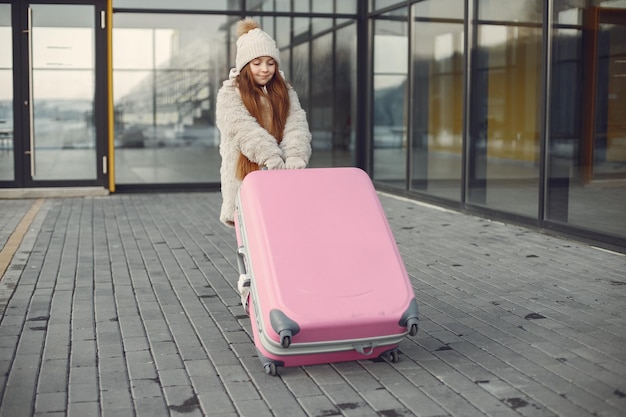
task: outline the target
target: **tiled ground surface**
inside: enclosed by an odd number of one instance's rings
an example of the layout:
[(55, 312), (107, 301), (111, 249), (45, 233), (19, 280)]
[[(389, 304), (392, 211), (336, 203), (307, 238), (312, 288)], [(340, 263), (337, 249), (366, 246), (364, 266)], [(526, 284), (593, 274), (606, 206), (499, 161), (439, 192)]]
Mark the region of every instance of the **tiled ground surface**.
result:
[[(626, 408), (626, 256), (529, 230), (446, 211), (383, 195), (381, 199), (406, 264), (421, 308), (420, 334), (402, 342), (400, 363), (365, 361), (282, 369), (278, 378), (265, 375), (251, 340), (249, 319), (243, 312), (236, 290), (235, 234), (218, 222), (220, 195), (216, 193), (122, 194), (105, 197), (46, 199), (0, 283), (0, 306), (4, 311), (0, 324), (0, 417), (39, 416), (309, 416), (623, 416)], [(0, 200), (0, 246), (4, 244), (34, 200)]]

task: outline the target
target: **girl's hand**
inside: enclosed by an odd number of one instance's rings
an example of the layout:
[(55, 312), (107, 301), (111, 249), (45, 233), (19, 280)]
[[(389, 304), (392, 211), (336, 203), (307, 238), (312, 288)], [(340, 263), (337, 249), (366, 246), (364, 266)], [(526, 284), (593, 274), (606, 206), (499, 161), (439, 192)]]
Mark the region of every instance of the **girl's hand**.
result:
[(285, 164), (283, 160), (280, 156), (276, 156), (269, 158), (264, 164), (267, 169), (272, 170), (285, 169)]
[(288, 157), (285, 162), (285, 168), (288, 169), (302, 169), (306, 167), (306, 164), (304, 160), (298, 157)]

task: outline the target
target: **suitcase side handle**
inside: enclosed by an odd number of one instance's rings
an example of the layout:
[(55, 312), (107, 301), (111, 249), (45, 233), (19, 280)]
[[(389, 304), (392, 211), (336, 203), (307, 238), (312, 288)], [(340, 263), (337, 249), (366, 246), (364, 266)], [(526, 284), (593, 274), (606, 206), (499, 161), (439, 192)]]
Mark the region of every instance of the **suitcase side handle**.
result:
[(244, 247), (240, 245), (237, 249), (237, 264), (240, 275), (246, 275), (247, 271), (246, 265), (245, 262), (246, 252)]
[(374, 350), (377, 346), (375, 343), (372, 343), (368, 345), (360, 344), (356, 344), (354, 345), (354, 349), (359, 353), (367, 356), (371, 355)]

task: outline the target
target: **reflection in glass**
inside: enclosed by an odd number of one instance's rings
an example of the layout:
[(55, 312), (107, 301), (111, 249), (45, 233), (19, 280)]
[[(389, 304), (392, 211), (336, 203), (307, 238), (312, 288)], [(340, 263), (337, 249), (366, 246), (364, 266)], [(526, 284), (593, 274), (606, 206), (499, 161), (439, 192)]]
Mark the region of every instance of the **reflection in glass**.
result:
[(536, 217), (538, 210), (539, 180), (541, 84), (542, 48), (542, 27), (517, 26), (512, 24), (505, 26), (480, 23), (477, 27), (477, 49), (473, 63), (473, 70), (470, 125), (469, 202), (520, 215)]
[(350, 1), (342, 0), (337, 0), (335, 3), (335, 12), (339, 14), (355, 14), (357, 11), (357, 2), (360, 0), (348, 0)]
[(464, 19), (464, 0), (426, 0), (413, 5), (414, 15), (419, 18), (442, 19), (440, 18)]
[(357, 120), (356, 111), (356, 82), (357, 78), (356, 57), (356, 24), (352, 24), (337, 31), (335, 43), (336, 47), (334, 56), (335, 64), (334, 104), (333, 151), (333, 161), (332, 166), (354, 166), (355, 158), (355, 143), (354, 120)]
[[(626, 106), (626, 65), (623, 58), (626, 52), (626, 10), (586, 8), (581, 3), (578, 8), (561, 11), (572, 18), (555, 21), (552, 61), (551, 96), (551, 126), (549, 139), (548, 170), (548, 193), (546, 208), (546, 218), (551, 221), (563, 223), (620, 237), (626, 237), (626, 129), (624, 113)], [(583, 30), (582, 15), (591, 29), (595, 26), (596, 30)]]
[(94, 106), (95, 85), (94, 22), (94, 6), (32, 5), (32, 55), (33, 135), (34, 147), (31, 151), (31, 164), (34, 160), (33, 180), (88, 180), (97, 178), (96, 165)]
[(163, 184), (219, 182), (219, 139), (214, 120), (214, 105), (216, 92), (228, 75), (228, 65), (224, 60), (228, 35), (221, 27), (225, 27), (225, 17), (205, 16), (168, 15), (168, 20), (154, 20), (151, 15), (119, 14), (114, 21), (113, 42), (114, 89), (116, 180), (117, 184), (159, 183)]
[(7, 4), (0, 4), (0, 181), (10, 181), (14, 180), (14, 163), (13, 140), (14, 135), (13, 122), (13, 86), (12, 37), (12, 28), (10, 19), (11, 13), (11, 6)]
[(370, 10), (373, 11), (382, 9), (390, 6), (399, 4), (404, 2), (400, 0), (373, 0), (371, 1), (370, 2)]
[(309, 1), (294, 1), (293, 4), (293, 11), (296, 12), (300, 12), (305, 13), (310, 11)]
[[(413, 61), (414, 65), (413, 92), (411, 183), (411, 189), (425, 192), (443, 198), (459, 201), (461, 197), (462, 173), (463, 113), (464, 55), (463, 14), (463, 2), (459, 0), (447, 1), (447, 7), (439, 7), (440, 0), (432, 0), (416, 4), (416, 12), (427, 18), (440, 18), (439, 13), (461, 15), (457, 23), (437, 23), (429, 21), (417, 21), (414, 26), (414, 46)], [(425, 16), (428, 11), (436, 14)]]
[[(374, 36), (373, 111), (373, 179), (399, 187), (404, 187), (406, 182), (406, 115), (408, 56), (408, 21), (394, 19), (386, 20), (382, 18), (374, 21)], [(395, 10), (394, 15), (400, 13)]]
[(276, 11), (281, 12), (290, 12), (291, 10), (291, 1), (289, 0), (274, 0), (275, 8)]
[(333, 13), (334, 4), (337, 0), (317, 0), (313, 2), (312, 3), (312, 12), (317, 13)]
[[(275, 38), (274, 38), (281, 53), (281, 60), (285, 61), (284, 60), (282, 55), (284, 48), (290, 45), (291, 39), (290, 40), (291, 32), (291, 18), (280, 17), (276, 17), (276, 25)], [(281, 69), (285, 70), (287, 69), (284, 64)]]
[[(541, 23), (543, 14), (544, 1), (532, 0), (519, 0), (513, 1), (491, 0), (479, 0), (478, 13), (479, 20), (501, 21), (520, 22), (530, 22)], [(559, 1), (554, 1), (554, 3), (559, 3)]]
[[(313, 152), (309, 165), (313, 167), (354, 166), (353, 126), (355, 108), (356, 54), (356, 24), (351, 24), (337, 31), (298, 44), (292, 49), (286, 48), (281, 50), (281, 61), (285, 61), (291, 50), (293, 59), (291, 77), (287, 76), (287, 81), (293, 85), (306, 112), (313, 138), (312, 142)], [(313, 67), (309, 66), (309, 52), (313, 63)], [(331, 23), (333, 19), (325, 19)]]
[(333, 23), (333, 19), (325, 18), (313, 18), (311, 22), (311, 26), (312, 34), (314, 35), (332, 28)]
[[(299, 17), (297, 18), (293, 18), (293, 37), (296, 43), (297, 42), (302, 39), (306, 39), (310, 32), (311, 18), (306, 17), (306, 18)], [(299, 1), (295, 3), (300, 4)]]
[(310, 93), (309, 89), (310, 81), (309, 52), (310, 44), (308, 43), (300, 43), (292, 48), (292, 75), (286, 80), (291, 83), (298, 95), (303, 108), (309, 115), (310, 109), (310, 104), (309, 106)]
[(226, 11), (231, 10), (240, 10), (239, 1), (221, 0), (212, 0), (208, 2), (205, 0), (178, 0), (174, 2), (170, 0), (153, 0), (149, 1), (143, 0), (113, 0), (113, 8), (120, 8), (145, 9), (166, 9), (171, 10), (175, 9), (182, 10), (207, 10), (207, 4), (211, 10), (222, 10)]
[(626, 31), (626, 13), (620, 13), (621, 22), (603, 23), (598, 24), (598, 35), (595, 58), (597, 71), (595, 87), (595, 115), (593, 135), (591, 180), (603, 180), (626, 179)]
[(318, 149), (329, 151), (332, 147), (333, 103), (332, 81), (333, 71), (332, 43), (333, 39), (332, 34), (328, 34), (312, 41), (312, 58), (313, 62), (319, 63), (311, 73), (311, 90), (309, 118), (310, 127), (313, 137), (312, 144), (314, 151)]

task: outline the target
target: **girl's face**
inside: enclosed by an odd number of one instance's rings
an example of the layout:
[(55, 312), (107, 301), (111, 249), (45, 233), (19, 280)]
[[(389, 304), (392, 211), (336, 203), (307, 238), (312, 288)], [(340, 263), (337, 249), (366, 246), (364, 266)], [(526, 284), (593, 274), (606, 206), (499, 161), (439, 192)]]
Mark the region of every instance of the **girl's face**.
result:
[(275, 73), (276, 69), (276, 63), (274, 59), (270, 57), (265, 56), (263, 57), (259, 57), (249, 62), (249, 66), (253, 79), (257, 84), (261, 86), (265, 86), (273, 77)]

